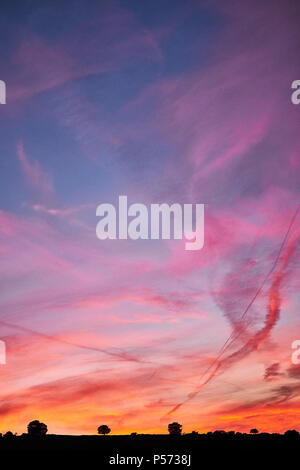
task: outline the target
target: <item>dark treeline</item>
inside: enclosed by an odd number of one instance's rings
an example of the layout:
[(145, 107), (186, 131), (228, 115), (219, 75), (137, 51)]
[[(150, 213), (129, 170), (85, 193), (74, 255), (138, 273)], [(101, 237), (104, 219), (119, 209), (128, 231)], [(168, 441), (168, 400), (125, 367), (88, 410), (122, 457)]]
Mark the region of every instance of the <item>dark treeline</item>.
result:
[[(243, 469), (252, 466), (256, 469), (271, 470), (277, 468), (279, 461), (284, 462), (283, 468), (289, 468), (289, 462), (294, 462), (292, 468), (299, 459), (300, 451), (300, 437), (298, 433), (272, 434), (262, 433), (252, 434), (216, 431), (208, 434), (187, 433), (180, 436), (135, 434), (131, 435), (88, 435), (79, 436), (47, 435), (40, 437), (34, 437), (27, 434), (0, 438), (0, 456), (9, 453), (9, 461), (14, 463), (13, 468), (24, 468), (24, 463), (29, 464), (31, 468), (40, 468), (41, 463), (47, 461), (51, 468), (87, 468), (107, 469), (138, 468), (147, 469), (158, 468), (175, 469), (194, 468), (198, 470), (207, 470), (227, 466), (234, 468)], [(169, 455), (190, 461), (190, 465), (180, 464), (162, 464)], [(139, 466), (132, 461), (132, 457), (143, 458), (143, 464)], [(61, 465), (64, 458), (69, 462), (67, 467)], [(154, 464), (154, 460), (156, 456), (160, 456), (159, 462)], [(130, 463), (123, 464), (129, 457)]]
[[(68, 457), (70, 464), (74, 460), (78, 465), (81, 455), (86, 469), (88, 460), (97, 458), (98, 468), (162, 468), (185, 468), (189, 466), (185, 463), (190, 461), (189, 468), (208, 468), (207, 464), (203, 467), (203, 459), (209, 459), (212, 465), (230, 463), (232, 467), (243, 468), (251, 463), (258, 469), (264, 464), (269, 468), (283, 458), (287, 467), (289, 459), (294, 459), (300, 455), (300, 436), (297, 430), (288, 430), (284, 434), (274, 433), (260, 433), (255, 427), (247, 433), (231, 431), (215, 431), (204, 434), (194, 431), (190, 433), (182, 433), (182, 426), (178, 423), (170, 423), (168, 427), (169, 434), (139, 434), (134, 432), (129, 435), (112, 435), (109, 427), (103, 423), (97, 429), (98, 435), (90, 435), (74, 436), (47, 434), (47, 426), (35, 419), (27, 427), (27, 432), (19, 436), (11, 432), (6, 433), (0, 437), (0, 453), (9, 452), (12, 457), (24, 454), (33, 463), (35, 456), (42, 454), (51, 460), (57, 453)], [(166, 457), (178, 454), (184, 463), (163, 463)], [(140, 466), (132, 459), (138, 456), (144, 459)], [(154, 464), (153, 459), (157, 455), (163, 457)], [(181, 456), (188, 456), (188, 460)], [(126, 459), (130, 459), (129, 465)]]

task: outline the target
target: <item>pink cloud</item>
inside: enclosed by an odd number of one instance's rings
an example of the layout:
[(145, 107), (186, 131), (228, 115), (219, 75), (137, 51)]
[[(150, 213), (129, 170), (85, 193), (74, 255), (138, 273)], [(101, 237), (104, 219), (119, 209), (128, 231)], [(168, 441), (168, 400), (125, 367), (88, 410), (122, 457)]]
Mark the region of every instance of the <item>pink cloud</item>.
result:
[(94, 74), (102, 74), (110, 71), (119, 70), (128, 60), (137, 60), (146, 56), (155, 61), (159, 61), (162, 57), (158, 37), (140, 24), (136, 17), (127, 11), (114, 4), (109, 7), (103, 15), (103, 9), (101, 5), (95, 5), (89, 19), (89, 24), (82, 25), (86, 30), (85, 42), (80, 40), (77, 33), (79, 26), (77, 22), (71, 25), (70, 29), (65, 31), (64, 37), (58, 37), (50, 44), (40, 36), (29, 31), (24, 26), (22, 31), (19, 31), (19, 40), (11, 59), (11, 67), (10, 74), (12, 78), (9, 93), (9, 100), (14, 101), (27, 99), (36, 94), (58, 87), (74, 80)]
[(39, 162), (35, 159), (32, 163), (25, 152), (23, 142), (19, 142), (17, 149), (17, 153), (20, 163), (28, 184), (35, 193), (42, 197), (51, 197), (54, 193), (53, 181), (51, 176), (41, 169)]

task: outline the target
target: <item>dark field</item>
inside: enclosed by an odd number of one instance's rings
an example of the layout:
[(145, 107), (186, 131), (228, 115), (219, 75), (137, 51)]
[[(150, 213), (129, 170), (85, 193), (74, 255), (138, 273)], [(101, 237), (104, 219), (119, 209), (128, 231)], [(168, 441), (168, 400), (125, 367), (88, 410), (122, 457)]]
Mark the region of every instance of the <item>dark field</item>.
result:
[(259, 434), (255, 435), (243, 434), (218, 433), (193, 435), (188, 434), (177, 437), (166, 435), (106, 436), (71, 436), (49, 435), (42, 437), (31, 437), (27, 435), (4, 438), (0, 438), (0, 455), (10, 455), (12, 460), (20, 458), (23, 464), (27, 459), (35, 467), (46, 461), (53, 464), (51, 468), (62, 468), (65, 457), (72, 466), (76, 463), (83, 468), (143, 468), (206, 468), (218, 466), (230, 465), (235, 468), (245, 468), (250, 465), (260, 469), (263, 463), (269, 469), (277, 466), (279, 461), (284, 461), (286, 469), (291, 461), (292, 467), (298, 467), (298, 459), (300, 455), (300, 435), (292, 431), (290, 435), (268, 434)]

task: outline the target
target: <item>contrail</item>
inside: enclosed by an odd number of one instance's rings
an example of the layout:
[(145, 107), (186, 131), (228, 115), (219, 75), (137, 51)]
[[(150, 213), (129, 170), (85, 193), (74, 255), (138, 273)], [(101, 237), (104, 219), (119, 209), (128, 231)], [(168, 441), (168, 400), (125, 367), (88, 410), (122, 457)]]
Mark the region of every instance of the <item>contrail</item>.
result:
[[(241, 328), (235, 336), (233, 331), (219, 351), (217, 356), (211, 364), (205, 371), (199, 379), (205, 381), (186, 397), (186, 399), (171, 409), (166, 415), (167, 416), (173, 413), (186, 403), (195, 397), (207, 383), (211, 381), (225, 361), (230, 364), (240, 359), (254, 350), (259, 343), (264, 340), (279, 317), (280, 309), (279, 288), (283, 277), (282, 270), (274, 276), (274, 280), (270, 289), (269, 311), (266, 318), (265, 326), (248, 341), (242, 348), (226, 358), (222, 362), (221, 358), (229, 347), (234, 343), (241, 333)], [(283, 239), (276, 257), (271, 268), (265, 277), (241, 316), (240, 320), (242, 321), (258, 296), (259, 296), (269, 278), (274, 272), (281, 257), (290, 233), (300, 211), (300, 204), (299, 204), (291, 220), (288, 228)], [(284, 267), (292, 255), (292, 246), (288, 251), (283, 263)], [(204, 380), (205, 376), (209, 373), (208, 377)]]
[(93, 351), (99, 352), (109, 356), (115, 357), (120, 359), (124, 361), (142, 363), (149, 363), (134, 357), (125, 352), (117, 352), (109, 351), (99, 348), (75, 343), (62, 339), (58, 338), (54, 336), (39, 332), (26, 327), (20, 326), (7, 322), (0, 320), (0, 323), (6, 327), (15, 329), (24, 332), (36, 335), (51, 341), (59, 342), (59, 343), (68, 345), (76, 348)]

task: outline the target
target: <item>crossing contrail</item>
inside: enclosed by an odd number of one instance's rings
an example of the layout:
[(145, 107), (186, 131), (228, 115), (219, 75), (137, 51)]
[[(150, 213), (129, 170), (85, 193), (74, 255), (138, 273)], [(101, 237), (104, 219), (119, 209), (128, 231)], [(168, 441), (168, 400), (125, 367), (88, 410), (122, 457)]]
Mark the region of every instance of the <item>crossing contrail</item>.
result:
[(300, 211), (300, 204), (299, 204), (291, 220), (287, 230), (284, 236), (276, 257), (270, 269), (264, 278), (261, 284), (248, 304), (242, 314), (240, 320), (241, 321), (246, 317), (247, 313), (255, 301), (262, 291), (266, 283), (274, 273), (285, 249), (285, 255), (283, 258), (282, 265), (275, 274), (269, 293), (269, 308), (264, 327), (256, 333), (246, 343), (243, 347), (226, 358), (222, 359), (224, 354), (238, 338), (242, 332), (242, 328), (235, 334), (232, 332), (220, 349), (217, 356), (199, 379), (203, 382), (190, 393), (185, 400), (173, 407), (167, 414), (167, 416), (173, 413), (186, 403), (195, 397), (201, 391), (203, 387), (211, 381), (218, 371), (223, 365), (229, 366), (236, 361), (241, 359), (251, 352), (256, 349), (257, 345), (265, 339), (279, 318), (280, 310), (280, 304), (279, 289), (284, 276), (283, 269), (291, 258), (294, 246), (292, 245), (285, 248), (291, 231)]

